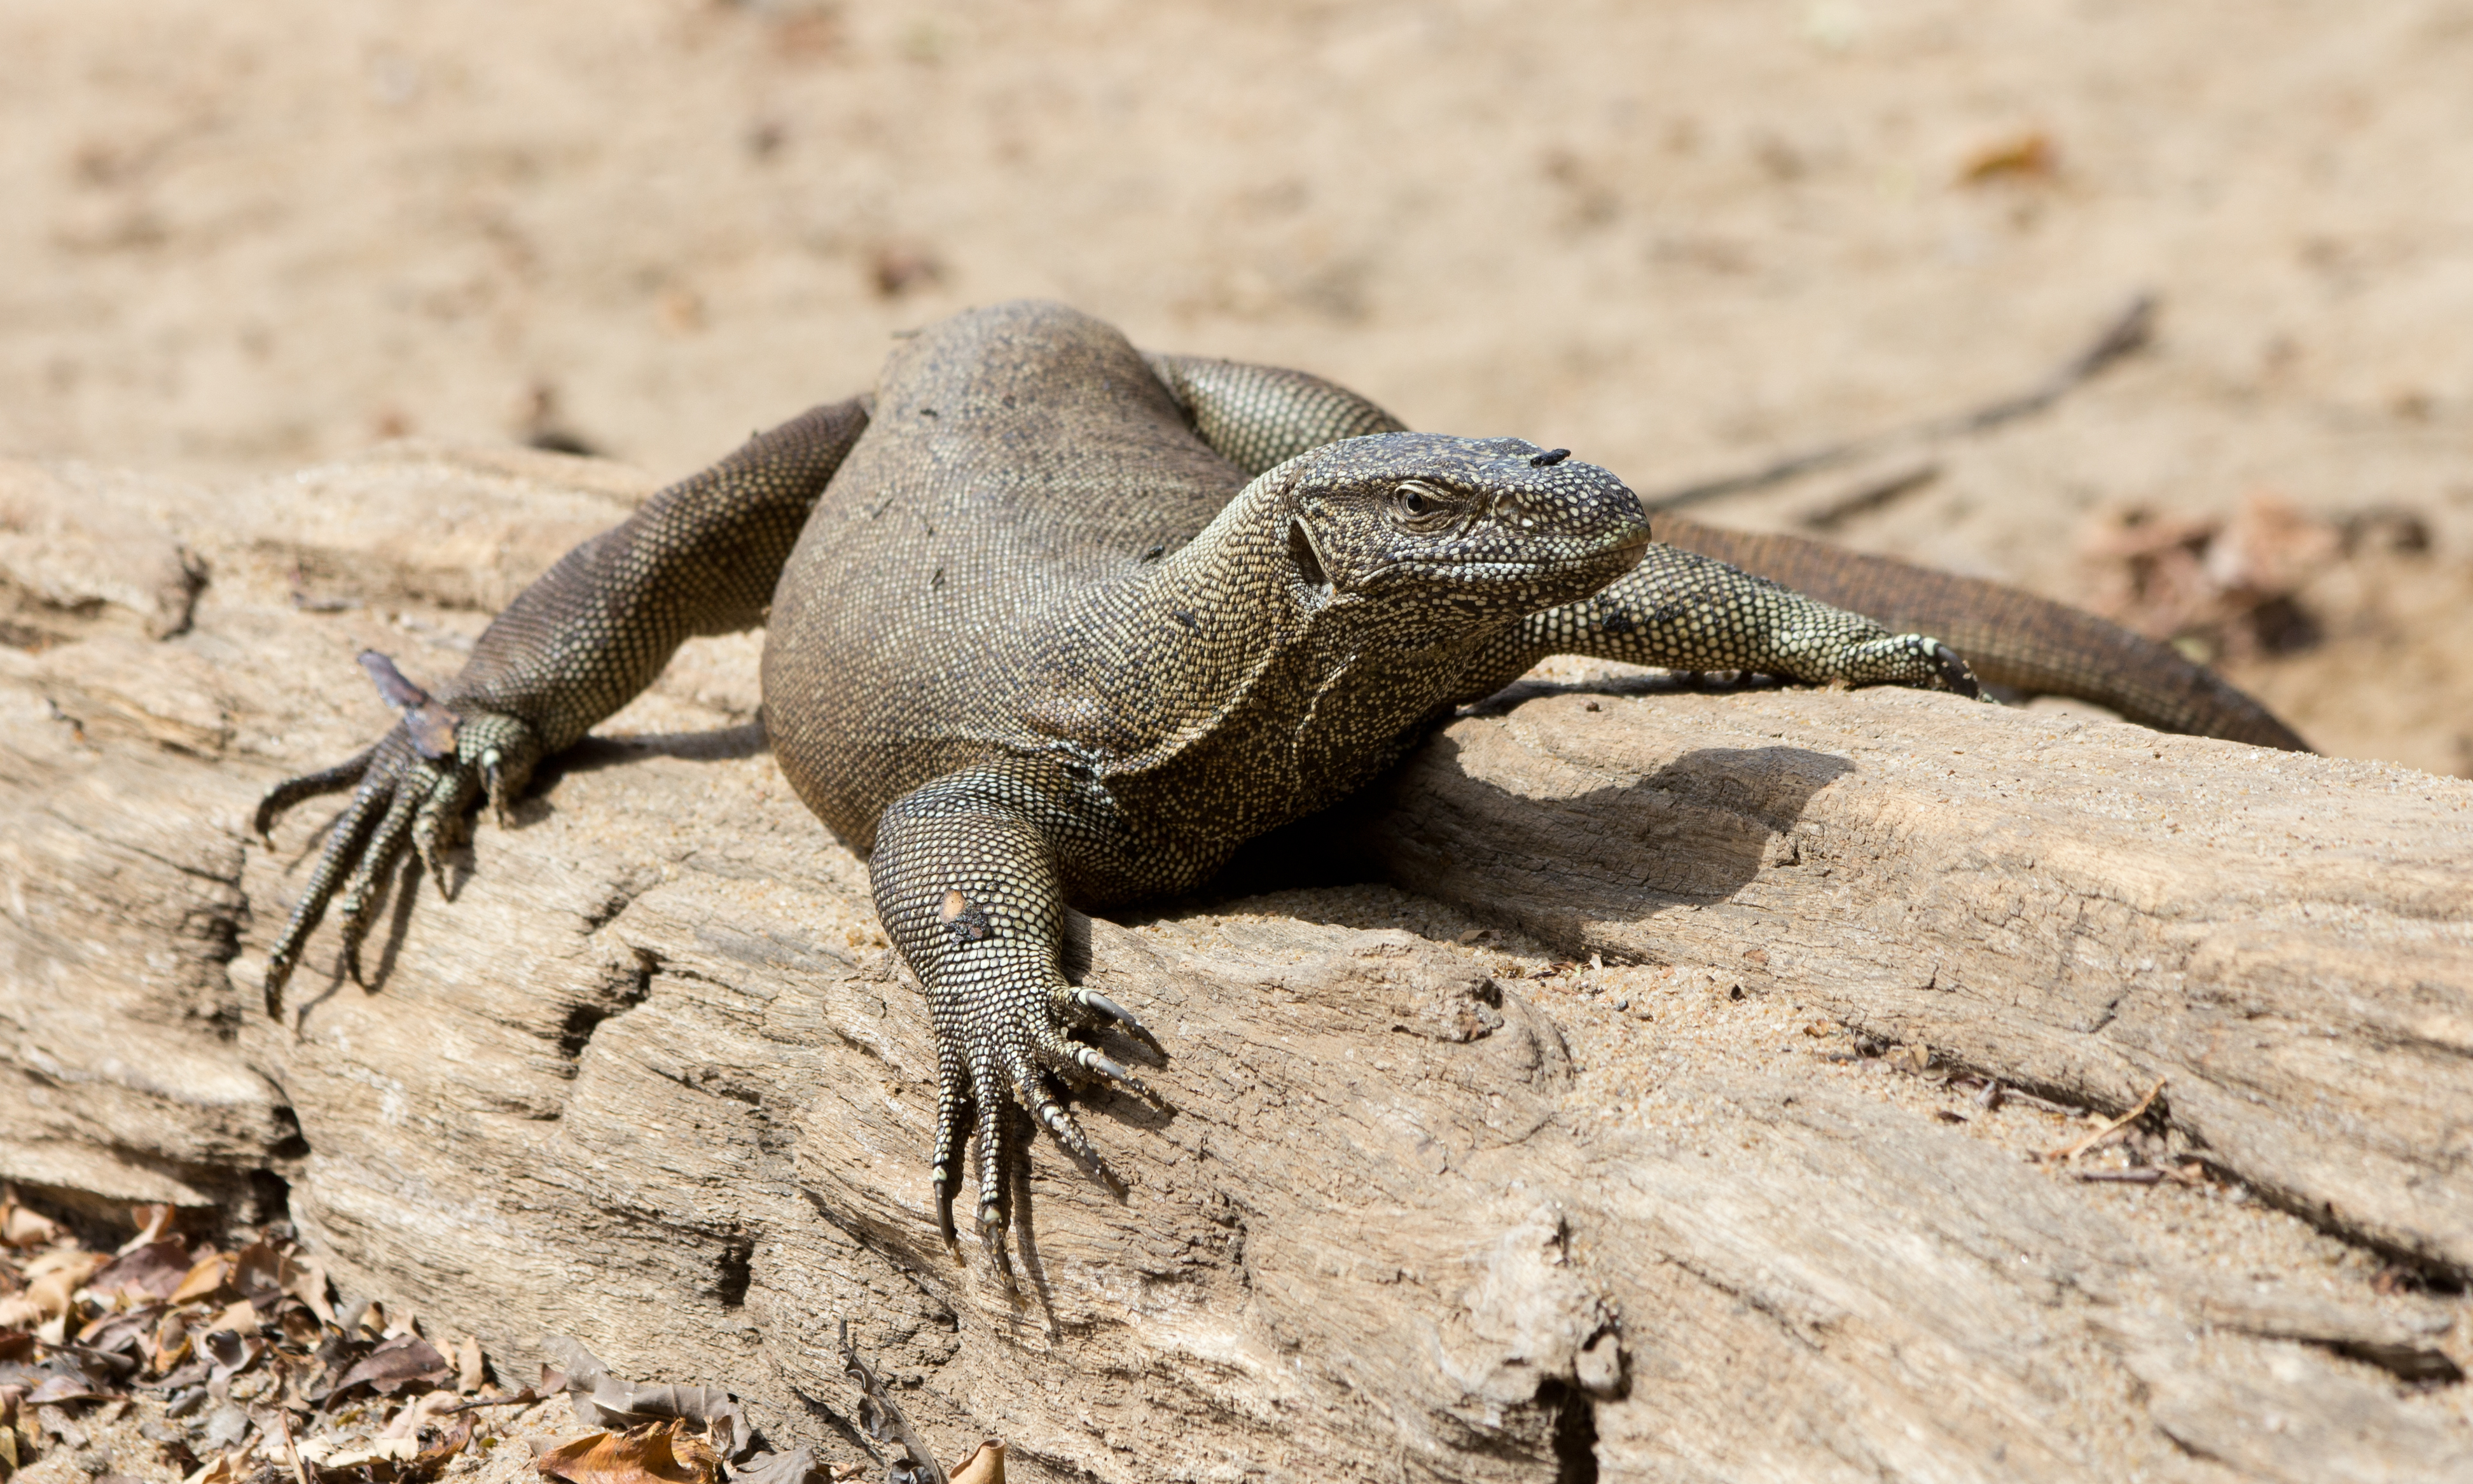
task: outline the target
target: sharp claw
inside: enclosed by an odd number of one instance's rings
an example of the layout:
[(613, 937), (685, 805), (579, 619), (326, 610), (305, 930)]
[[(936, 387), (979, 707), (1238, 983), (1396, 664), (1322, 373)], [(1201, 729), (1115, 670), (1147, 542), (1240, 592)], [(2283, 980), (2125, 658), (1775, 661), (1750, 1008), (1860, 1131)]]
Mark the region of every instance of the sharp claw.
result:
[(959, 1246), (957, 1230), (951, 1211), (956, 1192), (955, 1183), (940, 1175), (932, 1184), (937, 1208), (940, 1232), (944, 1242), (958, 1263), (963, 1261)]
[(1127, 1068), (1095, 1049), (1085, 1047), (1076, 1059), (1085, 1068), (1119, 1083), (1133, 1085), (1138, 1081)]
[(486, 788), (495, 823), (502, 828), (510, 827), (507, 791), (502, 766), (504, 758), (498, 749), (492, 748), (483, 752), (480, 760)]
[(1164, 1110), (1174, 1111), (1167, 1101), (1123, 1065), (1092, 1047), (1081, 1046), (1074, 1049), (1072, 1060), (1084, 1069), (1109, 1079)]
[(1073, 998), (1079, 1004), (1124, 1026), (1128, 1032), (1164, 1058), (1167, 1055), (1158, 1038), (1130, 1012), (1105, 995), (1088, 989), (1075, 989)]
[(1007, 1292), (1018, 1295), (1019, 1289), (1003, 1241), (1005, 1224), (1001, 1210), (995, 1206), (983, 1204), (978, 1209), (977, 1219), (983, 1250)]
[(264, 977), (264, 994), (266, 1009), (270, 1019), (280, 1020), (282, 1014), (282, 993), (294, 967), (288, 956), (275, 955), (269, 957)]
[(1978, 699), (1981, 695), (1980, 683), (1963, 658), (1942, 642), (1933, 641), (1931, 658), (1936, 665), (1950, 690), (1965, 698)]

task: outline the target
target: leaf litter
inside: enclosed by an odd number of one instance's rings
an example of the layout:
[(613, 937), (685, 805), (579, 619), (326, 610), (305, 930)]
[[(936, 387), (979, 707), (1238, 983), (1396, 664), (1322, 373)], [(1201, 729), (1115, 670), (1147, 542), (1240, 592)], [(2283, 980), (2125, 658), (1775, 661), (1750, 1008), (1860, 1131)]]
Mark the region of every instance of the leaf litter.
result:
[[(177, 1477), (184, 1484), (435, 1484), (450, 1475), (504, 1484), (516, 1458), (532, 1455), (522, 1475), (562, 1484), (828, 1484), (879, 1477), (887, 1484), (1002, 1484), (1004, 1445), (991, 1438), (949, 1470), (938, 1464), (876, 1374), (842, 1337), (845, 1367), (861, 1391), (854, 1419), (825, 1407), (870, 1460), (834, 1464), (815, 1444), (778, 1449), (756, 1431), (738, 1397), (723, 1387), (620, 1377), (576, 1339), (545, 1335), (540, 1380), (516, 1389), (499, 1380), (477, 1336), (432, 1334), (411, 1309), (342, 1294), (287, 1222), (198, 1235), (210, 1214), (148, 1204), (129, 1211), (136, 1233), (112, 1252), (90, 1250), (79, 1233), (0, 1186), (0, 1484), (31, 1468), (28, 1484), (138, 1484)], [(563, 1399), (581, 1432), (560, 1430), (549, 1409)]]

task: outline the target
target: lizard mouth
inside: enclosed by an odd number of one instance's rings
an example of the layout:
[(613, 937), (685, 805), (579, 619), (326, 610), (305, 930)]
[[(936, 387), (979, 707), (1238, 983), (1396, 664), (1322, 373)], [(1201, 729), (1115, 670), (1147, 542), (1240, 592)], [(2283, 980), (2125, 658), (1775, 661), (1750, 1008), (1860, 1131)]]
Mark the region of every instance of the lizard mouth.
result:
[(1652, 541), (1645, 526), (1619, 544), (1571, 555), (1489, 559), (1474, 559), (1443, 555), (1405, 557), (1385, 564), (1370, 577), (1406, 573), (1489, 584), (1588, 571), (1604, 571), (1608, 581), (1637, 564)]

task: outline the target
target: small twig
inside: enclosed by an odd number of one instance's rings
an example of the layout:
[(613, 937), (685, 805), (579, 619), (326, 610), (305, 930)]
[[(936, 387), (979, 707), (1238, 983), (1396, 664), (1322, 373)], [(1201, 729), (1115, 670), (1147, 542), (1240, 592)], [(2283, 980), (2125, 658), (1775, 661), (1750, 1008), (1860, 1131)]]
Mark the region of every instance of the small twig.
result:
[(478, 1398), (439, 1409), (441, 1414), (451, 1414), (502, 1405), (529, 1405), (544, 1400), (530, 1387), (509, 1396)]
[(2072, 1161), (2081, 1153), (2133, 1123), (2147, 1113), (2166, 1085), (2165, 1079), (2160, 1079), (2134, 1108), (2072, 1144), (2045, 1153), (2041, 1158), (2048, 1161)]
[(1927, 461), (1901, 468), (1885, 476), (1863, 483), (1802, 515), (1799, 523), (1808, 529), (1823, 532), (1833, 531), (1857, 516), (1876, 511), (1906, 494), (1924, 488), (1938, 478), (1942, 468), (1937, 461)]
[(1771, 487), (1814, 470), (1842, 464), (1885, 446), (1909, 441), (1924, 442), (1977, 433), (2043, 410), (2149, 342), (2157, 299), (2144, 291), (2086, 347), (2023, 393), (1888, 431), (1820, 445), (1791, 454), (1751, 470), (1644, 496), (1643, 505), (1649, 511), (1671, 510), (1724, 495)]
[(279, 1403), (275, 1409), (276, 1415), (285, 1452), (298, 1484), (312, 1484), (292, 1433), (284, 1408)]
[(882, 1380), (849, 1342), (847, 1319), (841, 1321), (839, 1338), (846, 1373), (859, 1381), (866, 1402), (875, 1409), (876, 1417), (871, 1421), (864, 1406), (861, 1411), (862, 1430), (883, 1437), (882, 1427), (888, 1424), (902, 1445), (906, 1455), (905, 1462), (913, 1477), (924, 1477), (927, 1484), (949, 1484), (945, 1469), (892, 1398)]
[(2059, 1116), (2074, 1118), (2085, 1115), (2085, 1108), (2056, 1102), (2027, 1093), (2005, 1084), (1994, 1084), (1998, 1089), (1997, 1096), (1989, 1106), (1997, 1107), (2013, 1104)]
[(2158, 1168), (2149, 1166), (2114, 1170), (2078, 1171), (2077, 1177), (2080, 1182), (2095, 1183), (2116, 1183), (2137, 1185), (2151, 1185), (2159, 1183), (2165, 1178), (2165, 1172)]

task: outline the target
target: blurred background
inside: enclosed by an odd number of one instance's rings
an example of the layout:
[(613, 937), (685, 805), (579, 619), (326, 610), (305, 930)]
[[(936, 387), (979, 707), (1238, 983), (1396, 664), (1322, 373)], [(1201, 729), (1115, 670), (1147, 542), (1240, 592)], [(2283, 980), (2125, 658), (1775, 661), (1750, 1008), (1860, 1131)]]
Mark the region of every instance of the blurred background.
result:
[(1800, 531), (2025, 585), (2104, 611), (2220, 663), (2329, 751), (2473, 775), (2473, 2), (1784, 0), (1135, 3), (1131, 0), (598, 0), (589, 6), (532, 0), (0, 0), (0, 455), (132, 466), (220, 480), (329, 459), (398, 437), (589, 449), (674, 478), (805, 406), (867, 385), (892, 333), (979, 301), (1048, 295), (1117, 322), (1142, 346), (1294, 364), (1353, 384), (1422, 428), (1569, 445), (1649, 493), (2023, 390), (2071, 357), (2143, 291), (2159, 305), (2151, 344), (2046, 412), (1980, 436), (1927, 441), (1693, 512), (1716, 522)]

